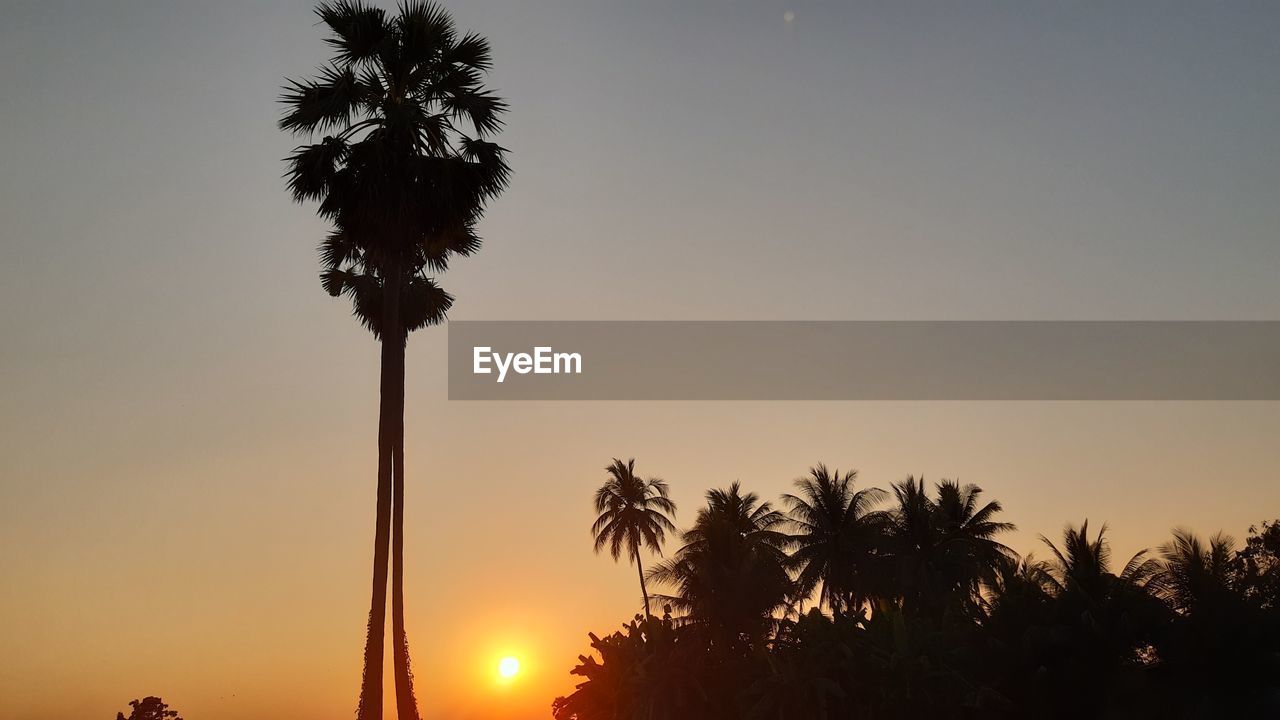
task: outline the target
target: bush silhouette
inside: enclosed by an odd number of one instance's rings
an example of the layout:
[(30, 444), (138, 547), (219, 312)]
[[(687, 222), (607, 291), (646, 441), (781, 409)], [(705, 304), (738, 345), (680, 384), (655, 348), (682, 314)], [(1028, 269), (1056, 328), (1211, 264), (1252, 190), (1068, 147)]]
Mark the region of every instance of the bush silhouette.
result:
[(127, 717), (122, 713), (117, 713), (117, 720), (182, 720), (178, 713), (173, 710), (158, 697), (148, 696), (141, 700), (136, 699), (130, 702), (131, 712)]

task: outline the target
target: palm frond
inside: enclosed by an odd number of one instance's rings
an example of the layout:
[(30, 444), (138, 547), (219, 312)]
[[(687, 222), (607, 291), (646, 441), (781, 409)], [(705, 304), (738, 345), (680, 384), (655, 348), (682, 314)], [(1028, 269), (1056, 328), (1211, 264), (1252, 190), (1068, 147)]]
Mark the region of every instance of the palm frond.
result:
[(447, 63), (453, 64), (483, 72), (489, 71), (492, 66), (492, 55), (488, 40), (474, 33), (468, 33), (450, 47), (445, 53), (443, 59)]
[(361, 0), (338, 0), (334, 2), (321, 2), (316, 9), (316, 15), (332, 31), (332, 35), (324, 41), (335, 49), (335, 60), (344, 64), (356, 64), (372, 60), (391, 37), (384, 9), (364, 4)]
[(352, 68), (330, 65), (320, 68), (318, 80), (305, 81), (288, 80), (279, 100), (288, 110), (278, 123), (281, 129), (296, 133), (309, 133), (327, 130), (349, 124), (357, 111), (364, 94), (361, 84)]
[(286, 160), (287, 170), (285, 175), (288, 187), (296, 200), (300, 201), (321, 199), (330, 192), (339, 170), (339, 165), (344, 162), (350, 147), (342, 140), (332, 137), (326, 137), (321, 142), (298, 147)]

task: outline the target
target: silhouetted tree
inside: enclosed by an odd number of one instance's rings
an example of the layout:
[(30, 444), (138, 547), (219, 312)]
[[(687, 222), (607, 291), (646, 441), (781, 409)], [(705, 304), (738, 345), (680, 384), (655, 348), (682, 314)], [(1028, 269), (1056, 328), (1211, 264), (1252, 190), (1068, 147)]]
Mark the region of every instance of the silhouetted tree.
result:
[(1174, 529), (1173, 539), (1159, 548), (1164, 563), (1159, 590), (1179, 618), (1162, 631), (1158, 644), (1162, 675), (1179, 708), (1192, 709), (1199, 717), (1258, 715), (1259, 708), (1251, 690), (1280, 675), (1280, 658), (1275, 650), (1280, 643), (1275, 616), (1250, 600), (1242, 577), (1236, 573), (1236, 541), (1220, 532), (1204, 541), (1186, 529)]
[(1030, 555), (1020, 557), (1011, 554), (1000, 557), (983, 579), (981, 596), (982, 620), (989, 627), (1004, 623), (1017, 627), (1024, 626), (1036, 618), (1043, 617), (1043, 611), (1053, 599), (1052, 590), (1058, 585), (1051, 575), (1047, 564), (1036, 560)]
[(579, 663), (570, 673), (584, 679), (571, 695), (555, 699), (552, 715), (559, 720), (683, 720), (690, 718), (715, 718), (714, 701), (703, 682), (707, 675), (706, 656), (707, 648), (701, 637), (694, 634), (681, 632), (667, 611), (662, 618), (637, 618), (617, 632), (603, 638), (590, 634), (592, 647), (600, 657), (579, 656)]
[(772, 651), (766, 657), (763, 673), (745, 690), (744, 697), (745, 717), (751, 720), (826, 720), (845, 716), (841, 712), (850, 693), (840, 681), (852, 663), (854, 654), (849, 645), (835, 640), (836, 631), (831, 622), (817, 610), (801, 617), (778, 635)]
[(122, 713), (117, 713), (117, 720), (182, 720), (178, 713), (172, 710), (159, 697), (149, 696), (141, 700), (130, 700), (131, 712), (127, 717)]
[(1054, 559), (1049, 566), (1058, 594), (1054, 605), (1055, 633), (1046, 655), (1048, 691), (1055, 707), (1053, 717), (1095, 715), (1127, 694), (1122, 692), (1141, 680), (1140, 669), (1153, 661), (1152, 644), (1160, 627), (1169, 620), (1169, 610), (1159, 599), (1162, 566), (1143, 549), (1130, 558), (1118, 574), (1112, 571), (1110, 547), (1103, 526), (1094, 538), (1090, 538), (1087, 519), (1078, 527), (1066, 526), (1061, 548), (1042, 536)]
[(684, 545), (673, 558), (656, 566), (650, 573), (650, 578), (676, 589), (675, 596), (662, 597), (685, 616), (684, 621), (706, 628), (716, 646), (726, 650), (755, 646), (771, 627), (773, 611), (783, 608), (792, 594), (793, 586), (788, 571), (790, 561), (785, 551), (789, 538), (780, 530), (787, 518), (753, 493), (744, 493), (736, 481), (727, 489), (714, 489), (707, 493), (707, 506), (700, 510), (693, 526), (682, 534)]
[(1000, 502), (992, 501), (980, 506), (981, 488), (975, 485), (960, 486), (956, 481), (944, 480), (936, 485), (937, 499), (929, 497), (922, 479), (909, 478), (892, 486), (896, 505), (890, 512), (885, 542), (890, 561), (890, 580), (893, 591), (887, 599), (899, 598), (903, 606), (913, 612), (937, 615), (947, 612), (971, 611), (977, 602), (980, 582), (1010, 550), (994, 539), (997, 535), (1014, 530), (1014, 524), (993, 520), (1002, 509)]
[(666, 482), (658, 478), (642, 479), (634, 473), (635, 461), (633, 457), (625, 463), (616, 458), (605, 468), (609, 479), (596, 491), (594, 502), (598, 515), (591, 529), (597, 554), (606, 547), (615, 561), (619, 558), (624, 548), (637, 567), (646, 617), (652, 617), (644, 570), (640, 556), (641, 546), (661, 555), (666, 533), (677, 531), (671, 520), (676, 512), (676, 506), (669, 498), (669, 490)]
[(1262, 522), (1259, 526), (1250, 527), (1245, 546), (1233, 561), (1233, 569), (1246, 596), (1258, 606), (1267, 609), (1280, 609), (1280, 520)]
[[(1067, 527), (1059, 544), (1042, 538), (1052, 553), (1049, 563), (1018, 556), (995, 539), (1013, 526), (998, 519), (1000, 503), (982, 501), (979, 488), (943, 480), (932, 497), (914, 477), (897, 485), (884, 523), (873, 523), (873, 503), (856, 501), (852, 473), (840, 475), (817, 465), (786, 499), (796, 535), (780, 534), (785, 518), (739, 486), (712, 491), (677, 554), (649, 575), (676, 589), (670, 600), (681, 616), (636, 620), (605, 639), (591, 635), (596, 656), (583, 656), (573, 672), (584, 679), (575, 692), (552, 705), (556, 720), (974, 720), (1113, 718), (1204, 720), (1227, 717), (1280, 717), (1280, 608), (1267, 604), (1280, 536), (1272, 522), (1253, 529), (1242, 551), (1221, 532), (1205, 541), (1179, 529), (1154, 559), (1141, 551), (1116, 571), (1104, 530), (1091, 535), (1088, 522)], [(796, 618), (781, 613), (785, 602), (826, 583), (825, 600)], [(843, 600), (838, 585), (855, 576), (860, 582)], [(841, 525), (855, 517), (865, 524), (854, 533)], [(861, 578), (869, 556), (874, 583)]]
[(1173, 540), (1161, 546), (1160, 551), (1164, 566), (1160, 579), (1160, 590), (1174, 610), (1190, 615), (1213, 611), (1225, 605), (1233, 605), (1240, 597), (1232, 587), (1232, 561), (1235, 554), (1235, 540), (1219, 532), (1210, 538), (1207, 545), (1189, 531), (1179, 528), (1173, 531)]
[(820, 464), (810, 469), (810, 475), (796, 480), (797, 494), (784, 494), (788, 519), (795, 532), (792, 536), (792, 558), (798, 571), (797, 590), (802, 598), (820, 586), (818, 602), (836, 613), (858, 608), (876, 592), (877, 584), (874, 574), (878, 569), (887, 514), (873, 510), (887, 495), (878, 488), (853, 489), (857, 471), (847, 472), (842, 476)]
[(382, 346), (377, 509), (372, 597), (359, 714), (361, 720), (381, 718), (382, 653), (388, 554), (392, 554), (393, 656), (398, 714), (401, 720), (417, 719), (403, 618), (404, 394), (404, 352), (408, 331), (442, 322), (453, 300), (429, 275), (444, 271), (451, 256), (475, 253), (481, 243), (474, 229), (486, 203), (505, 187), (508, 171), (502, 147), (482, 139), (500, 129), (505, 104), (483, 88), (482, 80), (492, 61), (487, 41), (478, 35), (458, 33), (449, 15), (434, 3), (406, 0), (394, 15), (356, 0), (321, 3), (315, 12), (331, 32), (327, 40), (335, 54), (316, 79), (290, 82), (281, 98), (287, 109), (279, 127), (311, 139), (324, 132), (321, 140), (298, 147), (287, 160), (289, 187), (298, 201), (319, 201), (319, 213), (333, 223), (334, 230), (321, 246), (322, 283), (331, 296), (348, 295), (356, 315)]

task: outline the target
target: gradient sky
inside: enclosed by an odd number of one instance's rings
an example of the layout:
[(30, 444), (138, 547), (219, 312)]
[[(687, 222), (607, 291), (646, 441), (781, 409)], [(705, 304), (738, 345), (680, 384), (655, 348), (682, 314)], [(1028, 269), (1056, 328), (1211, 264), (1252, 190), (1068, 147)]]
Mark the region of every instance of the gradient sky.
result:
[[(563, 2), (452, 2), (458, 22), (491, 38), (497, 63), (491, 82), (513, 105), (503, 143), (513, 150), (514, 184), (484, 220), (485, 249), (443, 278), (458, 298), (454, 318), (477, 319), (1280, 319), (1280, 3), (1127, 3)], [(308, 3), (4, 1), (0, 41), (0, 543), (0, 720), (110, 716), (134, 697), (160, 693), (190, 719), (351, 718), (357, 698), (373, 526), (377, 345), (318, 284), (314, 248), (325, 226), (283, 191), (281, 159), (296, 142), (275, 130), (282, 77), (306, 75), (327, 56)], [(865, 481), (883, 486), (910, 473), (980, 483), (1022, 528), (1010, 543), (1025, 552), (1070, 520), (1110, 521), (1117, 556), (1163, 541), (1172, 525), (1244, 534), (1248, 524), (1280, 514), (1280, 403), (450, 403), (445, 400), (444, 330), (426, 330), (409, 344), (407, 606), (420, 700), (427, 720), (519, 720), (546, 717), (590, 631), (606, 632), (640, 608), (633, 569), (591, 555), (589, 498), (611, 456), (637, 456), (641, 472), (667, 478), (687, 522), (705, 488), (737, 480), (771, 498), (815, 462), (859, 468)], [(506, 689), (493, 683), (493, 663), (507, 651), (523, 657), (528, 674)]]

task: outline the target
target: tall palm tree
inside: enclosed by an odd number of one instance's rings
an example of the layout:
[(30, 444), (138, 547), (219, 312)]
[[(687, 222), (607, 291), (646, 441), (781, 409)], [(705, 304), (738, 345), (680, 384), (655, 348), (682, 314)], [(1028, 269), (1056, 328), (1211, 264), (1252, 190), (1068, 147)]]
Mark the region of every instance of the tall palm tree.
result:
[(792, 535), (792, 561), (798, 569), (797, 593), (806, 598), (815, 587), (821, 586), (818, 599), (819, 607), (826, 603), (833, 613), (856, 609), (872, 595), (873, 576), (887, 516), (874, 509), (888, 494), (877, 488), (853, 489), (858, 474), (852, 470), (843, 475), (820, 464), (810, 469), (809, 475), (794, 481), (798, 494), (784, 494), (789, 523), (796, 532)]
[(676, 532), (673, 522), (677, 507), (669, 498), (669, 489), (666, 482), (658, 478), (643, 479), (636, 475), (634, 457), (625, 462), (615, 458), (605, 469), (608, 475), (606, 482), (596, 491), (594, 502), (598, 516), (591, 528), (595, 543), (594, 548), (597, 554), (607, 546), (612, 557), (616, 562), (624, 549), (637, 567), (646, 617), (651, 618), (650, 604), (640, 552), (642, 545), (660, 556), (667, 532)]
[(787, 521), (786, 517), (753, 493), (744, 493), (736, 481), (727, 489), (713, 489), (707, 493), (707, 506), (700, 511), (693, 527), (682, 534), (684, 545), (675, 557), (656, 566), (650, 573), (651, 579), (675, 588), (677, 595), (662, 598), (685, 614), (685, 621), (708, 628), (717, 642), (731, 648), (756, 643), (772, 623), (772, 613), (786, 605), (793, 592), (786, 549), (790, 539), (781, 529)]
[(508, 173), (504, 149), (485, 139), (500, 129), (505, 104), (482, 86), (492, 58), (486, 39), (474, 34), (459, 35), (449, 15), (434, 3), (406, 0), (394, 15), (356, 0), (321, 3), (315, 11), (327, 29), (334, 56), (315, 79), (288, 82), (281, 99), (287, 108), (279, 127), (309, 140), (286, 159), (288, 185), (297, 201), (319, 201), (319, 211), (335, 228), (320, 248), (325, 291), (352, 299), (355, 314), (381, 344), (377, 501), (373, 583), (359, 710), (361, 720), (381, 718), (383, 654), (388, 554), (392, 556), (393, 657), (398, 718), (417, 720), (403, 615), (404, 397), (404, 355), (408, 332), (441, 322), (453, 301), (429, 275), (445, 271), (452, 256), (473, 254), (481, 244), (475, 228), (487, 202), (505, 189)]

